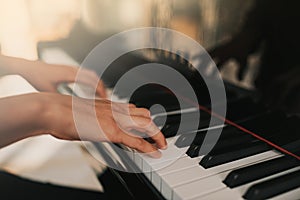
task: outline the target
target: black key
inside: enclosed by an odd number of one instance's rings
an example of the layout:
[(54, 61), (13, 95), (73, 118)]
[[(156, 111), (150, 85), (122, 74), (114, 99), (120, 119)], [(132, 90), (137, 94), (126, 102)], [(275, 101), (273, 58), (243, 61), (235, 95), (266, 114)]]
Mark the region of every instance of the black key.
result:
[(263, 106), (254, 102), (251, 98), (242, 98), (232, 102), (227, 103), (227, 111), (226, 118), (232, 121), (238, 121), (249, 118), (252, 116), (255, 116), (261, 113), (262, 113), (266, 112), (266, 108)]
[(221, 150), (215, 151), (213, 150), (202, 159), (199, 164), (205, 168), (209, 168), (226, 163), (240, 159), (257, 154), (267, 151), (271, 149), (271, 147), (264, 143), (260, 141), (255, 141), (255, 142), (248, 144), (243, 144), (238, 146), (231, 150), (226, 150), (228, 151)]
[(283, 145), (283, 148), (286, 149), (286, 150), (291, 152), (295, 154), (296, 155), (300, 156), (300, 152), (298, 152), (298, 150), (300, 146), (300, 139), (297, 139), (285, 145)]
[[(200, 161), (200, 165), (206, 168), (214, 167), (215, 166), (233, 161), (264, 152), (273, 148), (270, 146), (263, 142), (259, 140), (254, 139), (254, 140), (248, 143), (229, 147), (224, 149), (221, 149), (215, 148)], [(277, 132), (270, 136), (269, 138), (276, 141), (282, 138), (282, 136), (281, 132)], [(284, 141), (286, 145), (291, 141), (288, 139)]]
[(186, 153), (189, 157), (194, 158), (199, 156), (199, 153), (201, 146), (192, 144), (191, 145), (187, 151)]
[(230, 149), (235, 146), (244, 144), (251, 143), (258, 141), (258, 140), (251, 136), (245, 133), (241, 132), (239, 136), (238, 134), (236, 137), (226, 139), (220, 138), (215, 144), (215, 139), (213, 138), (210, 140), (212, 141), (206, 140), (205, 144), (202, 144), (202, 147), (204, 151), (199, 153), (199, 155), (204, 155), (205, 153), (205, 149), (211, 149), (213, 146), (213, 151), (217, 151), (225, 149)]
[[(172, 137), (176, 135), (177, 133), (181, 134), (189, 132), (194, 132), (201, 129), (209, 127), (210, 123), (210, 118), (211, 116), (207, 113), (200, 111), (200, 122), (195, 120), (197, 120), (195, 112), (179, 114), (171, 115), (167, 116), (167, 118), (166, 122), (164, 126), (161, 130), (166, 137)], [(154, 121), (157, 125), (161, 125), (162, 124), (165, 117), (166, 116), (161, 116), (163, 117), (158, 117), (154, 119)], [(221, 123), (219, 119), (212, 125), (218, 125)], [(181, 122), (181, 116), (184, 121)], [(181, 128), (180, 130), (178, 129)]]
[[(183, 134), (194, 131), (210, 127), (208, 125), (215, 126), (222, 124), (222, 120), (216, 119), (216, 121), (212, 124), (210, 124), (210, 120), (200, 120), (200, 122), (188, 121), (183, 122), (179, 124), (168, 124), (163, 127), (161, 131), (167, 137), (172, 137), (176, 135), (177, 133), (179, 134)], [(199, 127), (195, 129), (195, 123), (199, 123), (198, 126)], [(181, 128), (178, 133), (179, 125), (181, 125)]]
[(300, 170), (294, 172), (274, 178), (254, 185), (249, 188), (246, 192), (243, 197), (246, 199), (252, 200), (257, 199), (263, 199), (270, 198), (275, 196), (292, 190), (296, 188), (300, 187)]
[(291, 169), (297, 166), (300, 166), (300, 161), (295, 158), (288, 156), (282, 156), (284, 157), (277, 158), (259, 163), (238, 169), (233, 171), (229, 173), (223, 182), (229, 187), (232, 188), (260, 179), (286, 170)]
[[(200, 112), (200, 118), (202, 120), (209, 120), (211, 117), (211, 115), (203, 111), (192, 111), (193, 112), (173, 114), (167, 116), (167, 120), (165, 124), (179, 124), (181, 119), (181, 117), (187, 120), (194, 120), (197, 115), (199, 115), (198, 113)], [(155, 124), (159, 126), (162, 125), (163, 125), (165, 116), (159, 116), (154, 119)]]
[[(252, 141), (253, 137), (247, 133), (244, 132), (232, 126), (226, 126), (222, 131), (220, 137), (217, 135), (214, 137), (219, 137), (218, 142), (215, 146), (214, 150), (220, 149)], [(266, 130), (270, 136), (276, 134), (276, 130), (282, 126), (279, 120), (286, 119), (282, 113), (272, 112), (247, 121), (245, 122), (248, 124), (256, 125), (258, 129), (262, 130)], [(195, 145), (202, 145), (205, 135), (207, 131), (201, 131), (194, 134), (182, 134), (177, 140), (175, 144), (179, 148), (188, 146), (192, 143)], [(214, 130), (210, 130), (210, 134), (219, 134), (219, 129)], [(211, 144), (208, 140), (206, 145), (210, 146), (214, 144)], [(261, 123), (261, 120), (265, 120), (265, 123)], [(213, 139), (212, 143), (215, 143), (215, 140)], [(273, 120), (275, 123), (274, 125)]]
[(254, 132), (263, 132), (267, 134), (275, 130), (278, 130), (284, 126), (289, 120), (283, 112), (279, 111), (271, 111), (259, 115), (253, 118), (254, 119), (244, 120), (243, 122), (237, 123), (240, 125), (245, 128)]
[(235, 128), (236, 129), (230, 132), (228, 131), (222, 131), (220, 136), (219, 130), (210, 130), (209, 134), (210, 133), (211, 137), (206, 139), (206, 144), (203, 144), (205, 136), (207, 136), (207, 131), (200, 131), (196, 133), (192, 133), (180, 135), (180, 136), (175, 143), (176, 146), (180, 148), (186, 147), (192, 144), (201, 146), (202, 145), (213, 145), (213, 143), (216, 143), (216, 139), (214, 138), (218, 138), (217, 142), (216, 147), (223, 148), (227, 146), (231, 146), (239, 144), (253, 140), (253, 137)]
[[(203, 153), (203, 152), (200, 153), (199, 151), (202, 146), (202, 144), (204, 149), (207, 148), (211, 147), (215, 141), (213, 136), (213, 141), (206, 140), (208, 144), (203, 145), (203, 142), (207, 134), (207, 131), (198, 131), (200, 132), (180, 135), (180, 136), (175, 143), (176, 146), (180, 148), (190, 146), (188, 150), (187, 151), (187, 155), (188, 155), (193, 158), (193, 157), (197, 157), (204, 154)], [(220, 137), (214, 148), (215, 149), (219, 146), (222, 148), (227, 147), (226, 144), (230, 146), (237, 145), (240, 141), (234, 142), (239, 138), (240, 132), (241, 131), (234, 127), (229, 126), (223, 129)], [(219, 130), (215, 129), (217, 130), (212, 130), (211, 129), (210, 134), (217, 134), (214, 136), (218, 138)], [(248, 138), (247, 142), (250, 141), (249, 138), (253, 139), (252, 138), (244, 133), (241, 133)], [(228, 140), (233, 140), (233, 143), (232, 143)], [(224, 145), (223, 143), (224, 140)]]
[[(145, 102), (143, 102), (133, 103), (138, 107), (140, 107), (150, 109), (152, 105), (158, 104), (162, 106), (166, 111), (167, 112), (175, 111), (178, 110), (190, 107), (193, 107), (189, 105), (183, 105), (185, 106), (181, 108), (177, 100), (176, 101), (172, 100), (169, 101), (168, 99), (161, 99), (161, 100)], [(162, 111), (160, 110), (155, 110), (151, 109), (151, 115), (158, 114)]]
[(178, 148), (182, 148), (187, 147), (193, 144), (195, 145), (199, 145), (200, 146), (199, 144), (194, 142), (195, 140), (199, 141), (199, 143), (204, 140), (204, 139), (206, 135), (207, 131), (199, 131), (195, 133), (187, 133), (180, 135), (178, 139), (176, 140), (175, 144)]

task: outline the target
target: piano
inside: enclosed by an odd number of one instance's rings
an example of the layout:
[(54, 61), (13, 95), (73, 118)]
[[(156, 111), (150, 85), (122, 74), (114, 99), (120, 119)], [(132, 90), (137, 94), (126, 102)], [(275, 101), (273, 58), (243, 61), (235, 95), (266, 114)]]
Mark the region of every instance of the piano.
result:
[[(279, 110), (270, 109), (256, 98), (255, 92), (244, 89), (224, 81), (227, 98), (227, 110), (225, 124), (221, 120), (211, 127), (209, 123), (212, 117), (217, 117), (209, 112), (211, 104), (207, 88), (199, 75), (192, 70), (190, 63), (179, 55), (174, 55), (169, 52), (156, 51), (154, 59), (149, 59), (140, 52), (132, 52), (122, 56), (112, 63), (102, 78), (108, 87), (115, 92), (112, 100), (133, 103), (140, 107), (150, 108), (156, 104), (162, 105), (167, 112), (165, 115), (160, 115), (160, 109), (151, 109), (154, 122), (160, 127), (168, 142), (168, 149), (163, 151), (162, 159), (154, 159), (140, 154), (122, 145), (107, 143), (93, 143), (94, 152), (108, 164), (110, 172), (113, 176), (115, 181), (122, 189), (112, 192), (112, 197), (117, 197), (121, 195), (123, 199), (160, 199), (183, 200), (254, 199), (295, 200), (300, 198), (300, 163), (299, 159), (300, 151), (300, 117), (296, 115), (289, 115)], [(113, 88), (120, 77), (127, 71), (135, 66), (152, 62), (162, 63), (172, 67), (185, 76), (196, 92), (201, 108), (188, 103), (181, 109), (174, 95), (168, 89), (155, 84), (145, 85), (137, 89), (131, 97), (125, 89), (120, 90)], [(183, 127), (187, 128), (176, 135), (182, 115), (193, 121), (196, 112), (200, 109), (201, 116), (196, 129), (189, 129), (188, 124)], [(213, 141), (205, 140), (208, 129), (212, 135), (222, 132), (214, 146)], [(82, 90), (71, 91), (75, 95), (88, 98), (90, 94), (84, 89)], [(64, 85), (62, 90), (68, 93), (73, 89), (68, 85)], [(205, 152), (205, 145), (214, 147), (209, 152)], [(177, 88), (184, 94), (184, 88)], [(147, 51), (155, 51), (152, 48)]]

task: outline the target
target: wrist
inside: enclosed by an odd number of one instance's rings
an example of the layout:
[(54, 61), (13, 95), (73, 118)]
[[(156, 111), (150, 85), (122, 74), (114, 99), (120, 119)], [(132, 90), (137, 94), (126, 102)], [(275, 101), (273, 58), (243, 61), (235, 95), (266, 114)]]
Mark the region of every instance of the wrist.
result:
[(43, 109), (43, 104), (41, 104), (39, 99), (40, 97), (38, 93), (31, 93), (33, 94), (28, 94), (16, 96), (8, 97), (0, 99), (0, 119), (1, 123), (0, 130), (0, 147), (5, 146), (9, 144), (23, 139), (28, 137), (35, 136), (42, 134), (42, 127), (39, 122), (40, 118), (39, 114)]
[(41, 93), (33, 93), (29, 94), (26, 94), (24, 98), (24, 104), (26, 105), (21, 105), (22, 107), (22, 114), (23, 112), (27, 116), (24, 122), (24, 127), (28, 127), (27, 130), (27, 137), (33, 136), (37, 136), (45, 133), (45, 128), (43, 123), (43, 113), (44, 113), (46, 109), (46, 105), (44, 101), (43, 100), (43, 94)]

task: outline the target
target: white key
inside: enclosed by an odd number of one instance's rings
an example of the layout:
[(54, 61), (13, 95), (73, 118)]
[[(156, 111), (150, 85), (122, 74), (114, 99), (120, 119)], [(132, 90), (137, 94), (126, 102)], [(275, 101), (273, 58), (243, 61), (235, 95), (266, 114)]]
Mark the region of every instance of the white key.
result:
[[(222, 193), (223, 197), (227, 199), (228, 198), (232, 196), (238, 196), (242, 197), (245, 193), (252, 185), (283, 175), (300, 169), (300, 167), (297, 167), (292, 169), (266, 177), (238, 187), (228, 190), (228, 188), (225, 184), (221, 183), (228, 174), (228, 172), (222, 173), (217, 175), (211, 176), (188, 186), (192, 188), (191, 191), (192, 191), (194, 187), (200, 187), (202, 185), (200, 184), (209, 183), (214, 183), (209, 187), (205, 187), (206, 191), (201, 193), (199, 192), (198, 193), (197, 197), (203, 197), (203, 199), (205, 199), (211, 195), (220, 196), (222, 195), (217, 193)], [(185, 199), (189, 199), (185, 193)], [(177, 197), (173, 199), (178, 199), (179, 197), (175, 195)], [(202, 188), (200, 189), (198, 188), (198, 191), (202, 190)], [(181, 192), (183, 196), (183, 192), (181, 191)], [(222, 189), (223, 187), (223, 190), (219, 190)], [(191, 197), (194, 198), (196, 197)]]
[[(212, 168), (206, 169), (199, 165), (189, 169), (180, 171), (162, 176), (162, 184), (161, 189), (163, 196), (166, 192), (167, 198), (172, 197), (173, 192), (175, 198), (175, 192), (178, 199), (182, 198), (184, 199), (189, 198), (193, 198), (202, 194), (207, 194), (207, 188), (210, 182), (206, 183), (206, 190), (202, 190), (200, 185), (205, 183), (202, 183), (202, 179), (206, 178), (206, 177), (218, 174), (225, 172), (227, 173), (231, 170), (254, 163), (260, 161), (280, 156), (280, 154), (274, 151), (269, 151), (249, 157), (231, 162), (221, 165)], [(221, 184), (222, 180), (219, 181)], [(185, 192), (188, 190), (190, 192)]]
[(167, 163), (171, 164), (173, 162), (177, 160), (181, 157), (185, 156), (185, 152), (187, 151), (188, 147), (182, 148), (178, 148), (175, 144), (175, 143), (178, 138), (178, 136), (175, 137), (167, 139), (168, 148), (165, 150), (160, 150), (162, 154), (162, 157), (158, 159), (152, 158), (144, 154), (135, 154), (135, 157), (139, 157), (142, 161), (143, 164), (142, 169), (145, 170), (149, 168), (149, 166), (151, 170), (153, 168), (151, 167), (160, 163), (165, 163), (167, 167)]
[(216, 192), (214, 192), (210, 194), (199, 197), (200, 196), (191, 199), (193, 200), (222, 200), (226, 199), (235, 200), (244, 200), (239, 194), (232, 192), (230, 188), (224, 188), (226, 189), (222, 189)]
[[(226, 188), (226, 186), (222, 181), (226, 176), (226, 172), (223, 173), (209, 177), (198, 180), (185, 185), (174, 189), (173, 200), (179, 200), (184, 199), (186, 200), (194, 198), (198, 196), (203, 196), (203, 195), (211, 193), (221, 189)], [(194, 176), (196, 176), (195, 173)]]
[[(182, 157), (186, 157), (188, 156), (184, 153), (187, 151), (188, 147), (184, 148), (179, 148), (174, 145), (176, 144), (174, 144), (178, 137), (175, 137), (171, 138), (167, 138), (168, 148), (165, 150), (160, 150), (162, 153), (162, 157), (159, 159), (155, 159), (143, 154), (133, 151), (133, 160), (139, 169), (141, 169), (146, 176), (151, 182), (152, 178), (153, 171), (160, 170), (158, 169), (164, 168), (172, 164)], [(155, 185), (159, 188), (156, 189), (159, 189), (160, 185), (160, 179), (158, 178)]]
[(201, 159), (200, 157), (196, 158), (191, 158), (186, 155), (185, 156), (180, 158), (171, 164), (167, 162), (168, 166), (165, 165), (165, 163), (152, 166), (153, 171), (152, 172), (151, 180), (154, 186), (160, 191), (161, 191), (161, 177), (167, 174), (174, 173), (178, 171), (184, 170), (188, 170), (193, 167), (198, 166)]

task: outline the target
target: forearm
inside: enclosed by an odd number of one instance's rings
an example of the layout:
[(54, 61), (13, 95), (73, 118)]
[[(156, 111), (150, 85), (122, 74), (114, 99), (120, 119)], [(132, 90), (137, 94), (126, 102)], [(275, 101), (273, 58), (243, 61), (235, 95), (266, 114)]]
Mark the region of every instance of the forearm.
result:
[(15, 74), (20, 74), (24, 67), (24, 66), (31, 65), (29, 64), (34, 62), (35, 61), (31, 61), (19, 58), (4, 56), (0, 54), (0, 76)]
[(0, 148), (8, 145), (12, 143), (23, 139), (32, 136), (37, 135), (41, 133), (41, 129), (39, 121), (40, 121), (40, 115), (42, 110), (42, 106), (38, 101), (37, 94), (26, 94), (28, 95), (23, 95), (11, 97), (3, 98), (0, 99)]

